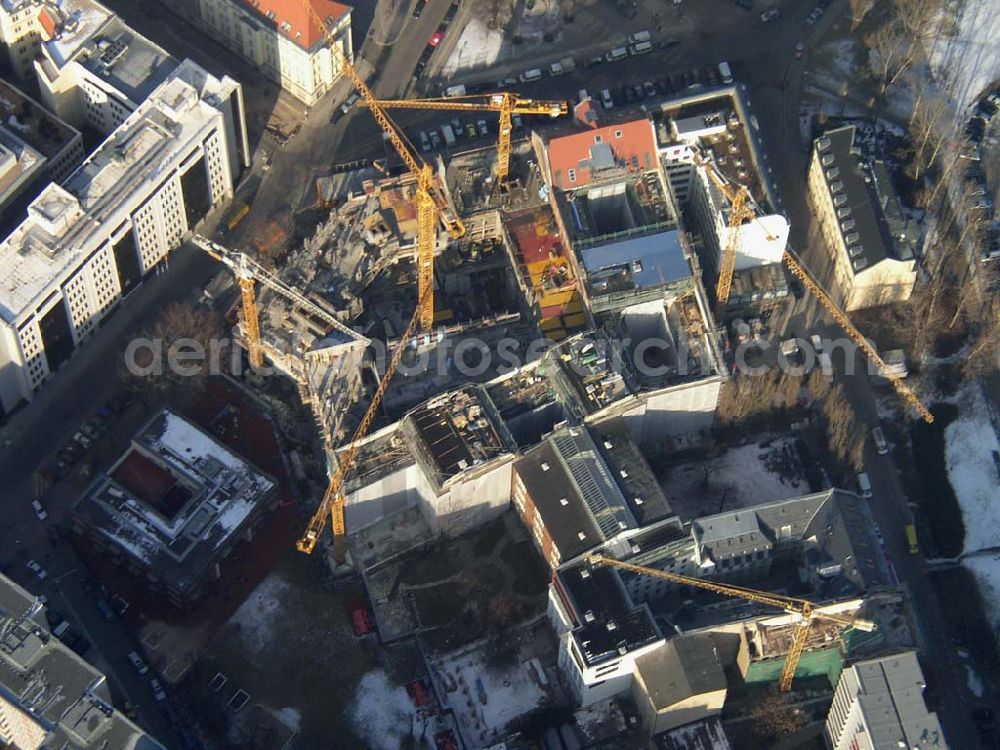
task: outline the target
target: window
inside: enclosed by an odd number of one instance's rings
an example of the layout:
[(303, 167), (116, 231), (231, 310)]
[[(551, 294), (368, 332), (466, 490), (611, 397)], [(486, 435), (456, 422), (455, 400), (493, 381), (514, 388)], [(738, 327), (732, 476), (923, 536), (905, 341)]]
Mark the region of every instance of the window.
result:
[(568, 178), (570, 182), (575, 182), (576, 180), (576, 170), (572, 168), (571, 167), (568, 171)]

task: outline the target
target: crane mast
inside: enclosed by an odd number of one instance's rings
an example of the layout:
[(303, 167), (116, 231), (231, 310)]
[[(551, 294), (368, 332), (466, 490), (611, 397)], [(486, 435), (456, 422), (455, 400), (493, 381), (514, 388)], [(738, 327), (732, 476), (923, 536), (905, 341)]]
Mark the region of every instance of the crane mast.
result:
[(702, 589), (726, 596), (746, 600), (780, 609), (799, 618), (779, 682), (779, 689), (783, 692), (790, 690), (799, 661), (805, 647), (810, 626), (814, 619), (828, 620), (845, 627), (851, 627), (868, 632), (875, 631), (876, 624), (867, 620), (836, 614), (817, 611), (813, 603), (805, 599), (770, 593), (735, 585), (715, 582), (621, 561), (598, 554), (585, 556), (586, 561), (592, 565), (604, 564), (620, 569)]
[(349, 79), (410, 172), (416, 177), (417, 234), (418, 315), (421, 330), (428, 330), (433, 327), (434, 308), (433, 285), (433, 262), (436, 239), (436, 224), (438, 219), (452, 238), (459, 238), (465, 234), (465, 225), (452, 209), (439, 185), (431, 166), (417, 156), (409, 143), (347, 58), (328, 25), (308, 0), (299, 0), (313, 22), (319, 26), (331, 52), (339, 63), (340, 69)]
[[(789, 270), (817, 299), (824, 308), (876, 366), (879, 372), (888, 379), (901, 398), (920, 415), (926, 423), (933, 423), (934, 417), (913, 391), (903, 380), (890, 371), (874, 348), (848, 317), (812, 277), (801, 261), (794, 254), (790, 248), (786, 246), (782, 260)], [(740, 237), (739, 227), (747, 221), (757, 218), (757, 209), (745, 185), (733, 187), (719, 172), (715, 164), (706, 156), (695, 160), (697, 164), (705, 169), (711, 179), (732, 204), (727, 241), (720, 263), (720, 270), (716, 290), (717, 304), (721, 307), (729, 298)]]
[(526, 99), (509, 92), (480, 96), (466, 96), (430, 99), (379, 100), (379, 104), (384, 108), (482, 112), (481, 111), (499, 112), (499, 132), (496, 174), (497, 180), (504, 183), (509, 175), (513, 115), (545, 115), (554, 118), (567, 114), (569, 108), (567, 101), (538, 100)]

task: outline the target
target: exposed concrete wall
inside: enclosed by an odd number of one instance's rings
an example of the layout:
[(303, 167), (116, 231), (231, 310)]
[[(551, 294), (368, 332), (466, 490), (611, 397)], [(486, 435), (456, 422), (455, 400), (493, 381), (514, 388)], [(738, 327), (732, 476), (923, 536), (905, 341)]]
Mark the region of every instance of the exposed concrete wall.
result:
[(505, 511), (510, 504), (513, 456), (500, 461), (482, 474), (461, 479), (448, 487), (440, 496), (428, 495), (429, 501), (421, 503), (421, 508), (430, 527), (434, 532), (454, 536), (493, 519)]
[(418, 484), (422, 477), (422, 473), (415, 464), (391, 473), (349, 494), (345, 512), (345, 519), (348, 529), (352, 532), (362, 529), (375, 523), (385, 517), (404, 509), (418, 504), (421, 500)]
[(695, 434), (712, 427), (722, 381), (720, 376), (692, 383), (675, 386), (640, 396), (621, 413), (628, 429), (637, 443), (641, 443), (664, 438)]

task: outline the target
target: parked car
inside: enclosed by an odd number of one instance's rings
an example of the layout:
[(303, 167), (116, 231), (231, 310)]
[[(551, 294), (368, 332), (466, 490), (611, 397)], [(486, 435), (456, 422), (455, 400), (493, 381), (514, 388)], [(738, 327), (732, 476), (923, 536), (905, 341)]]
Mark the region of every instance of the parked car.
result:
[(349, 113), (352, 107), (354, 107), (360, 96), (357, 92), (351, 94), (341, 107), (341, 112), (345, 115)]
[(144, 675), (148, 673), (149, 669), (148, 665), (144, 661), (136, 651), (133, 651), (128, 654), (128, 659), (132, 665), (140, 675)]
[(886, 455), (889, 451), (889, 446), (881, 426), (877, 426), (872, 430), (871, 435), (876, 450), (879, 455)]
[(489, 133), (488, 128), (486, 121), (483, 119), (479, 119), (476, 124), (478, 131), (481, 136), (485, 136)]
[(41, 504), (39, 500), (36, 499), (31, 501), (31, 505), (34, 512), (39, 521), (45, 521), (47, 518), (47, 513)]
[(73, 435), (73, 440), (84, 449), (88, 449), (92, 444), (92, 440), (83, 433), (78, 431)]
[(426, 132), (422, 131), (419, 134), (420, 145), (422, 152), (427, 152), (431, 149), (431, 144)]
[(780, 10), (776, 8), (772, 8), (763, 12), (761, 15), (761, 22), (767, 23), (778, 18), (781, 16)]
[(42, 581), (46, 580), (48, 576), (47, 572), (42, 567), (39, 563), (32, 559), (29, 559), (26, 564), (27, 569), (35, 574), (41, 582)]
[(430, 39), (428, 43), (429, 46), (434, 47), (438, 46), (443, 38), (444, 32), (440, 30), (434, 33)]
[(429, 136), (431, 143), (432, 149), (438, 149), (441, 144), (441, 138), (436, 129), (429, 132)]
[(658, 93), (656, 87), (652, 82), (647, 81), (643, 83), (643, 87), (645, 92), (648, 97), (652, 97), (657, 96)]
[(466, 127), (465, 131), (470, 139), (476, 138), (478, 134), (475, 123), (468, 123)]
[(609, 89), (606, 88), (601, 91), (601, 97), (602, 105), (604, 109), (609, 110), (613, 108), (614, 104), (613, 100), (610, 93)]
[(115, 620), (117, 617), (109, 602), (104, 598), (102, 597), (97, 599), (95, 603), (100, 613), (105, 620), (109, 622)]
[(508, 88), (518, 83), (518, 78), (508, 76), (502, 79), (498, 83), (498, 88), (503, 89)]
[(166, 693), (162, 685), (156, 677), (148, 681), (155, 700), (159, 702), (162, 702), (166, 700)]

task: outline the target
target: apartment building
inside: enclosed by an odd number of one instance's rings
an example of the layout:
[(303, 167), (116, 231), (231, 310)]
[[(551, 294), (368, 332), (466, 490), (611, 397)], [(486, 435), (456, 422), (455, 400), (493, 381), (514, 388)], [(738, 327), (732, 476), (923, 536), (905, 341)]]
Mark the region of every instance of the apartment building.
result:
[(23, 81), (29, 81), (34, 75), (32, 62), (39, 49), (42, 29), (38, 19), (39, 10), (42, 4), (42, 0), (0, 0), (0, 42), (4, 46), (6, 61), (16, 76)]
[(59, 4), (46, 5), (39, 13), (43, 30), (43, 40), (34, 65), (43, 103), (65, 121), (79, 128), (89, 126), (106, 135), (118, 128), (175, 70), (179, 62), (162, 49), (130, 28), (108, 9), (93, 0), (67, 0)]
[(315, 14), (311, 14), (301, 2), (276, 0), (197, 0), (199, 16), (218, 40), (262, 70), (266, 76), (298, 99), (311, 106), (325, 94), (341, 74), (341, 59), (325, 42), (324, 31), (315, 19), (322, 18), (327, 30), (335, 40), (346, 60), (353, 63), (353, 47), (351, 25), (352, 7), (330, 0), (308, 0)]
[(249, 541), (279, 500), (277, 481), (231, 451), (195, 425), (165, 409), (157, 414), (135, 435), (127, 451), (104, 473), (98, 477), (73, 507), (73, 530), (89, 539), (92, 545), (158, 595), (178, 607), (188, 606), (202, 596), (207, 586), (220, 577), (226, 559), (241, 541)]
[(824, 729), (824, 738), (830, 750), (880, 750), (884, 748), (907, 748), (911, 750), (947, 750), (948, 746), (937, 715), (928, 711), (923, 698), (925, 680), (914, 650), (860, 662), (844, 670), (838, 683)]
[(5, 412), (28, 399), (67, 361), (122, 298), (137, 288), (213, 207), (230, 199), (247, 147), (240, 85), (227, 77), (219, 79), (187, 60), (61, 185), (51, 184), (28, 206), (28, 216), (0, 245), (0, 266), (6, 270), (0, 286), (0, 408)]
[(850, 311), (909, 299), (916, 279), (915, 257), (920, 231), (914, 220), (906, 218), (884, 162), (865, 160), (858, 145), (854, 126), (847, 126), (828, 132), (814, 141), (808, 180), (809, 197), (834, 268), (834, 287), (839, 294), (843, 308)]
[(0, 80), (0, 213), (0, 228), (5, 234), (24, 218), (26, 206), (48, 182), (62, 182), (84, 159), (85, 155), (81, 133), (49, 112), (36, 101), (8, 82)]
[(115, 709), (107, 678), (60, 641), (50, 629), (59, 623), (39, 599), (4, 576), (0, 574), (0, 746), (26, 750), (42, 750), (46, 748), (73, 750), (94, 750), (112, 748), (134, 748), (138, 750), (164, 750), (163, 745)]

